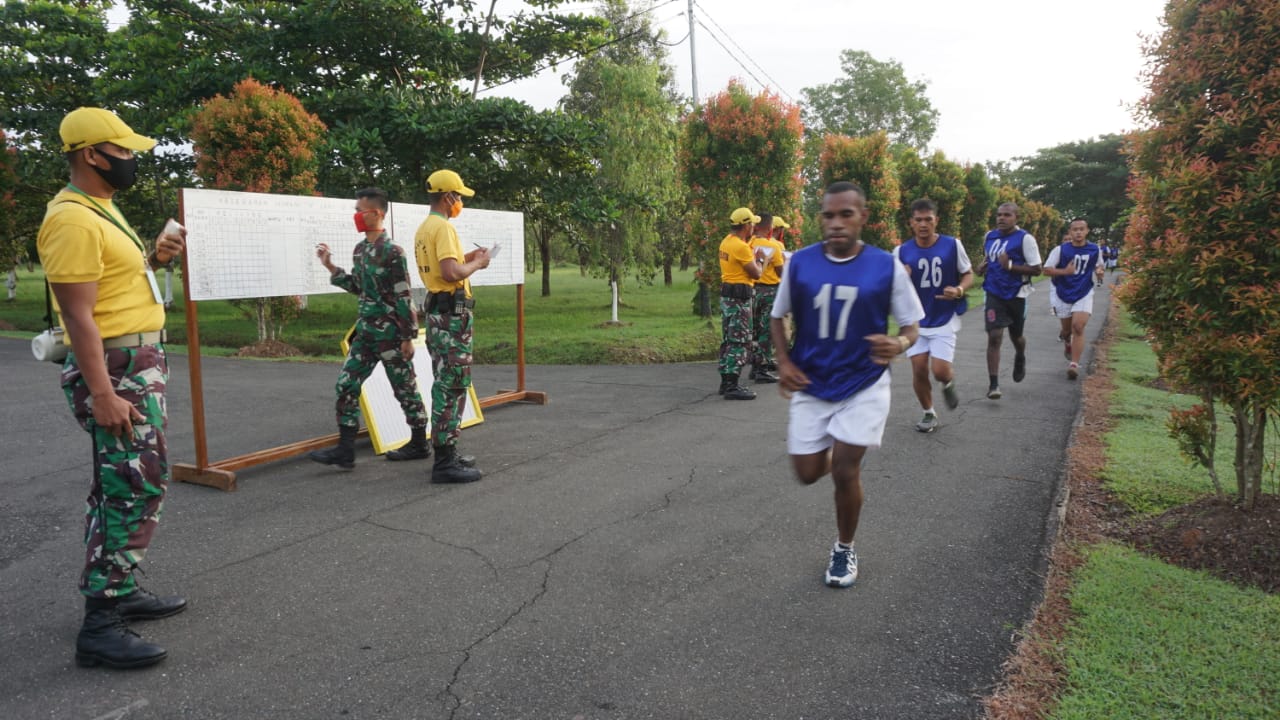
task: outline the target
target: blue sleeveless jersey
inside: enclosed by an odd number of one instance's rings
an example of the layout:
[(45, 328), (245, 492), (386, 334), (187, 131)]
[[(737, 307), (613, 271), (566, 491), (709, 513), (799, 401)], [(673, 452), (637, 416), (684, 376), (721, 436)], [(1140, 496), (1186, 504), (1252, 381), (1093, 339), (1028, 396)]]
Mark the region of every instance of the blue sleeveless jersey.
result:
[(788, 264), (790, 296), (795, 332), (790, 358), (812, 381), (804, 392), (830, 402), (843, 400), (876, 382), (887, 368), (873, 362), (865, 335), (886, 333), (891, 309), (892, 285), (897, 262), (890, 253), (866, 244), (853, 260), (841, 263), (830, 260), (824, 253), (824, 244), (817, 243), (794, 253)]
[(1014, 264), (1023, 265), (1027, 264), (1022, 245), (1023, 239), (1028, 233), (1020, 228), (1003, 237), (998, 230), (992, 230), (984, 238), (984, 254), (988, 264), (983, 285), (985, 291), (1001, 299), (1012, 299), (1017, 297), (1022, 285), (1030, 281), (1027, 276), (1009, 273), (998, 261), (999, 254), (1003, 252), (1008, 254)]
[(1074, 267), (1074, 274), (1065, 276), (1055, 276), (1051, 279), (1059, 299), (1066, 303), (1074, 303), (1087, 296), (1094, 286), (1093, 274), (1097, 266), (1100, 254), (1099, 246), (1092, 242), (1078, 248), (1069, 242), (1059, 246), (1059, 255), (1056, 267), (1060, 269)]
[(925, 312), (925, 317), (920, 324), (922, 328), (933, 328), (947, 325), (956, 314), (962, 314), (961, 305), (965, 300), (944, 300), (936, 297), (946, 287), (959, 285), (957, 239), (951, 236), (941, 235), (930, 248), (920, 248), (913, 237), (898, 248), (898, 259), (910, 269), (911, 280)]

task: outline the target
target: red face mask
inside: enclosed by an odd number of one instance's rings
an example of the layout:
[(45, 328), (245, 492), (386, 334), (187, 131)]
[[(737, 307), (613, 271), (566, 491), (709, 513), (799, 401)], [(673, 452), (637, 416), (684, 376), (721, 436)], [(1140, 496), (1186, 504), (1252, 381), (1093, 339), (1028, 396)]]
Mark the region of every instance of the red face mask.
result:
[(463, 202), (460, 196), (451, 206), (449, 212), (449, 218), (456, 218), (461, 212), (463, 208)]
[(355, 212), (354, 217), (355, 228), (358, 232), (365, 233), (369, 231), (369, 229), (364, 218), (365, 213), (359, 212)]

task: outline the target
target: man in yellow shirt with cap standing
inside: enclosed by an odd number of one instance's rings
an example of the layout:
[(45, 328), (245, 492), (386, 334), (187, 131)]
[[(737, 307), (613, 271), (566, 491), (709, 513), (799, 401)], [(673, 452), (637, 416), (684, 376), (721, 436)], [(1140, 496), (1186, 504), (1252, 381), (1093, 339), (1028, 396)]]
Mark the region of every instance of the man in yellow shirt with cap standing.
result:
[(85, 615), (76, 642), (76, 661), (80, 666), (145, 667), (165, 659), (166, 649), (143, 640), (126, 625), (126, 621), (158, 619), (183, 611), (187, 602), (182, 596), (158, 597), (139, 587), (133, 573), (145, 555), (160, 516), (169, 477), (165, 437), (167, 365), (164, 343), (165, 312), (154, 271), (173, 262), (185, 250), (185, 231), (175, 224), (157, 237), (150, 252), (114, 204), (113, 195), (134, 185), (138, 171), (134, 153), (151, 150), (156, 141), (138, 134), (114, 114), (104, 109), (83, 107), (69, 113), (61, 122), (60, 135), (70, 171), (70, 183), (50, 202), (37, 238), (37, 247), (70, 349), (62, 368), (61, 385), (78, 422), (93, 437), (94, 471), (86, 506), (86, 557), (78, 588), (85, 597)]
[(753, 284), (762, 275), (762, 251), (752, 249), (749, 242), (754, 226), (762, 220), (748, 208), (742, 206), (731, 213), (731, 231), (723, 240), (719, 248), (719, 260), (721, 275), (722, 342), (720, 347), (718, 368), (721, 378), (719, 393), (727, 400), (751, 400), (756, 398), (756, 393), (738, 383), (741, 369), (752, 357), (752, 318)]
[(427, 290), (427, 346), (432, 359), (434, 378), (432, 391), (431, 430), (435, 460), (430, 480), (436, 483), (461, 483), (478, 481), (482, 476), (481, 471), (464, 462), (457, 452), (457, 443), (467, 391), (471, 384), (474, 303), (468, 277), (490, 264), (490, 250), (481, 247), (464, 254), (456, 231), (449, 219), (457, 217), (463, 206), (462, 197), (474, 197), (474, 191), (465, 185), (457, 172), (438, 169), (427, 180), (430, 213), (415, 234), (415, 255), (420, 274)]
[(759, 215), (761, 221), (755, 226), (750, 244), (753, 250), (761, 253), (763, 262), (760, 277), (755, 281), (752, 313), (754, 350), (751, 371), (749, 377), (757, 383), (776, 383), (778, 379), (770, 334), (770, 315), (776, 296), (783, 266), (785, 249), (782, 243), (774, 238), (774, 224), (784, 221), (762, 211)]

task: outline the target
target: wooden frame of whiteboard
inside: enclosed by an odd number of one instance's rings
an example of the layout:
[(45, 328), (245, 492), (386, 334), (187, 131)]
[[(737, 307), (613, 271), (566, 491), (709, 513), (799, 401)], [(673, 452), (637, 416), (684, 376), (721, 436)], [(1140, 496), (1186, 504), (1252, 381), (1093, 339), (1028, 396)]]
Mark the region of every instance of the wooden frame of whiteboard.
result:
[[(190, 276), (187, 255), (182, 256), (184, 301), (186, 320), (191, 398), (196, 459), (194, 464), (176, 463), (171, 465), (173, 480), (207, 486), (230, 492), (237, 489), (237, 470), (293, 457), (312, 450), (330, 446), (337, 442), (338, 434), (334, 433), (216, 461), (209, 462), (205, 417), (197, 306), (190, 298)], [(529, 391), (525, 387), (524, 326), (524, 284), (516, 284), (517, 381), (515, 390), (499, 390), (495, 395), (479, 399), (480, 408), (486, 408), (516, 402), (545, 404), (550, 400), (546, 392)], [(178, 203), (179, 219), (185, 224), (183, 189), (179, 189)], [(361, 429), (358, 436), (367, 436), (367, 430)]]

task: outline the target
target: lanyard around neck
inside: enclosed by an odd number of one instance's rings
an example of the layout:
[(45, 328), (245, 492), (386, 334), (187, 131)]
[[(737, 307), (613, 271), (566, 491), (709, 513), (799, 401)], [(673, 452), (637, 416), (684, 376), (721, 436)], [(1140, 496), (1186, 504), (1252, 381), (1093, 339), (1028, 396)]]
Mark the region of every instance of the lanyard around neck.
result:
[(145, 247), (134, 231), (126, 224), (117, 219), (115, 215), (95, 201), (93, 197), (73, 185), (69, 184), (65, 187), (71, 191), (81, 195), (103, 214), (103, 216), (111, 222), (129, 237), (141, 252), (145, 255), (146, 253)]

